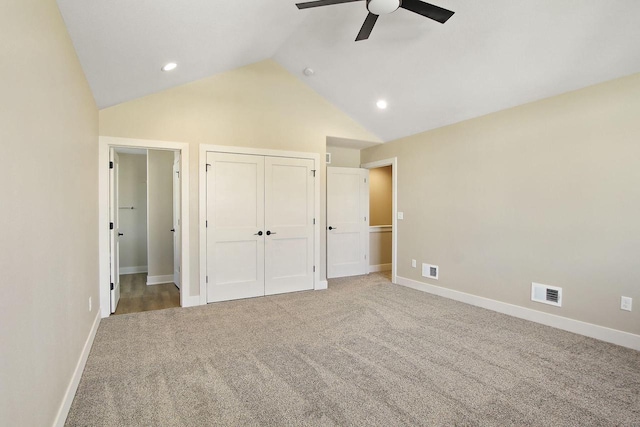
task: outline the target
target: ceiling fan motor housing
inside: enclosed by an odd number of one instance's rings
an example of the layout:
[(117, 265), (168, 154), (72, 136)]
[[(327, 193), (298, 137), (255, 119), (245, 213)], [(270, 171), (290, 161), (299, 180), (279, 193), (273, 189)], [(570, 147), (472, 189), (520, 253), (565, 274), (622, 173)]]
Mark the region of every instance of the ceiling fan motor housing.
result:
[(367, 0), (367, 8), (370, 13), (377, 15), (382, 15), (391, 13), (398, 9), (401, 5), (402, 1), (400, 0)]

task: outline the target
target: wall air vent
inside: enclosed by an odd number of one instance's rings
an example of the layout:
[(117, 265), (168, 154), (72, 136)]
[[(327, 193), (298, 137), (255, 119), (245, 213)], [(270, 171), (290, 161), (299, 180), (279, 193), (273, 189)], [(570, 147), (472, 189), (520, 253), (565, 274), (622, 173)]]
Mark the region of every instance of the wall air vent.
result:
[(432, 265), (424, 263), (422, 265), (422, 276), (425, 277), (433, 279), (438, 280), (439, 272), (439, 267), (435, 265)]
[(531, 293), (531, 297), (532, 301), (539, 302), (560, 307), (562, 306), (562, 288), (536, 283), (532, 283)]

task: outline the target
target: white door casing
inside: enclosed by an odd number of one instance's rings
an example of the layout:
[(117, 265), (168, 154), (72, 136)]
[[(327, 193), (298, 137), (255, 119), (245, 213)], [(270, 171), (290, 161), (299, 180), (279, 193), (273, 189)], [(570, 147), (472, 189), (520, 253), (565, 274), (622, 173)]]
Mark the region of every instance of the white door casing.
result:
[(314, 178), (314, 160), (282, 157), (265, 157), (265, 176), (264, 180), (265, 192), (265, 293), (267, 295), (314, 289)]
[(397, 254), (398, 226), (397, 215), (398, 207), (397, 202), (398, 162), (397, 157), (395, 157), (362, 164), (360, 166), (366, 169), (370, 169), (388, 166), (392, 166), (392, 279), (392, 283), (397, 284)]
[[(99, 166), (98, 181), (99, 206), (98, 217), (99, 268), (100, 304), (100, 314), (104, 319), (111, 314), (110, 293), (110, 231), (109, 227), (110, 209), (110, 175), (108, 167), (111, 147), (124, 147), (144, 149), (150, 149), (171, 150), (180, 152), (181, 189), (180, 193), (181, 213), (180, 217), (181, 223), (181, 269), (180, 305), (184, 307), (200, 305), (206, 303), (200, 298), (207, 293), (195, 283), (191, 283), (190, 266), (190, 219), (189, 214), (190, 200), (189, 185), (190, 143), (181, 142), (138, 139), (100, 136), (98, 146), (98, 162)], [(206, 201), (203, 193), (201, 200)], [(202, 236), (203, 244), (206, 239)], [(204, 202), (200, 209), (204, 209)], [(194, 292), (198, 295), (190, 295)]]
[(179, 289), (181, 286), (181, 276), (180, 272), (181, 254), (180, 248), (181, 236), (181, 229), (180, 210), (181, 206), (180, 195), (180, 152), (174, 152), (173, 177), (173, 243), (174, 265), (174, 282)]
[(207, 302), (213, 302), (252, 297), (264, 295), (264, 157), (243, 154), (207, 153)]
[(119, 236), (120, 232), (119, 227), (119, 191), (118, 187), (119, 183), (119, 158), (114, 148), (110, 148), (109, 155), (110, 159), (109, 172), (110, 196), (110, 203), (109, 207), (110, 215), (110, 281), (111, 285), (110, 296), (110, 307), (111, 313), (115, 313), (120, 296), (120, 283), (119, 260)]
[(333, 278), (368, 274), (369, 224), (369, 186), (368, 179), (369, 173), (368, 169), (353, 168), (327, 167), (327, 278)]

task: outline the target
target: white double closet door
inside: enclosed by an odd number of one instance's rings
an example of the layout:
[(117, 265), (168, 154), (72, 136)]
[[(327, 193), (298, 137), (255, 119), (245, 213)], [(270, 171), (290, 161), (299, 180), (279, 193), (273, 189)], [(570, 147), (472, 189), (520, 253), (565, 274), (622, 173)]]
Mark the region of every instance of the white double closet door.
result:
[(313, 289), (314, 285), (314, 164), (313, 160), (305, 159), (208, 152), (207, 160), (207, 302), (214, 302)]

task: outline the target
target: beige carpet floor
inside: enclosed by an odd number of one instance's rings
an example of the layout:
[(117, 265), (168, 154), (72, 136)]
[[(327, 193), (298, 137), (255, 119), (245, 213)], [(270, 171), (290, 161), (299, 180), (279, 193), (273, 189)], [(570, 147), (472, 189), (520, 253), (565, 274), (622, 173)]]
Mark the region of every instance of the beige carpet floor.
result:
[(67, 426), (251, 426), (460, 425), (577, 426), (640, 425), (640, 352), (631, 350), (391, 284), (384, 274), (371, 275), (330, 281), (330, 289), (236, 301), (186, 309), (178, 308), (103, 318), (67, 420)]

